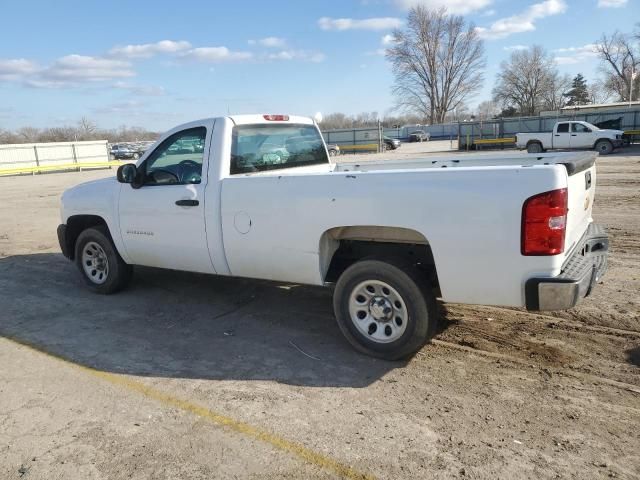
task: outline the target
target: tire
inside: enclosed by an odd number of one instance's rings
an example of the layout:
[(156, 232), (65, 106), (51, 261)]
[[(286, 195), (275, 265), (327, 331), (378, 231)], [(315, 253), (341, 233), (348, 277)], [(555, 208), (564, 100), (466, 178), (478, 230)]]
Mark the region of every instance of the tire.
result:
[(100, 226), (86, 229), (79, 235), (75, 245), (75, 262), (86, 284), (93, 292), (101, 294), (112, 294), (125, 288), (129, 282), (132, 274), (132, 267), (124, 262), (117, 251), (105, 227)]
[(405, 266), (399, 263), (377, 260), (361, 260), (347, 268), (337, 282), (333, 299), (335, 315), (340, 329), (348, 341), (356, 350), (371, 356), (388, 360), (396, 360), (404, 358), (414, 353), (423, 346), (435, 331), (437, 320), (435, 297), (426, 279), (411, 265)]
[(337, 153), (336, 150), (332, 149), (330, 149), (329, 152), (329, 156), (334, 157), (338, 154)]
[(600, 155), (608, 155), (612, 153), (614, 149), (613, 144), (608, 140), (598, 140), (595, 145), (595, 150), (599, 152)]
[(532, 142), (527, 145), (527, 152), (531, 154), (543, 153), (543, 149), (541, 144), (537, 142)]

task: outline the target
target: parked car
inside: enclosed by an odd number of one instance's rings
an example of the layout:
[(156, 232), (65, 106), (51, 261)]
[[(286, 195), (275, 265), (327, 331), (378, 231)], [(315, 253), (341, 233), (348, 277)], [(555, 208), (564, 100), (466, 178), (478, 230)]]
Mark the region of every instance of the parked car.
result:
[(140, 158), (141, 154), (138, 150), (134, 149), (127, 145), (117, 144), (111, 146), (111, 154), (114, 158), (119, 160), (122, 159), (134, 159), (136, 160)]
[(384, 135), (383, 140), (385, 149), (393, 150), (398, 149), (401, 145), (401, 144), (400, 140), (393, 138), (385, 136)]
[(594, 149), (602, 155), (611, 154), (615, 148), (623, 147), (623, 130), (609, 130), (601, 129), (587, 122), (581, 121), (556, 122), (552, 132), (518, 133), (516, 137), (516, 144), (519, 149), (527, 149), (528, 153), (540, 153), (552, 149)]
[(327, 149), (330, 156), (336, 156), (340, 154), (340, 147), (336, 144), (327, 144)]
[[(279, 115), (237, 115), (193, 122), (173, 128), (138, 163), (120, 166), (116, 178), (99, 179), (70, 188), (62, 196), (58, 237), (63, 254), (75, 262), (89, 290), (108, 295), (126, 287), (135, 265), (300, 284), (333, 286), (333, 307), (339, 326), (348, 341), (361, 352), (387, 359), (403, 358), (419, 349), (437, 331), (437, 296), (447, 302), (526, 308), (533, 311), (570, 309), (596, 286), (607, 268), (608, 236), (602, 228), (591, 222), (596, 183), (596, 153), (557, 153), (538, 156), (468, 155), (344, 163), (330, 162), (319, 128), (311, 118)], [(260, 154), (263, 137), (283, 136), (289, 156), (282, 162), (271, 162), (272, 154)], [(196, 140), (207, 144), (203, 152), (166, 156), (174, 147)]]
[(430, 139), (430, 133), (422, 130), (418, 130), (411, 132), (409, 135), (409, 141), (412, 142), (418, 142), (429, 141)]

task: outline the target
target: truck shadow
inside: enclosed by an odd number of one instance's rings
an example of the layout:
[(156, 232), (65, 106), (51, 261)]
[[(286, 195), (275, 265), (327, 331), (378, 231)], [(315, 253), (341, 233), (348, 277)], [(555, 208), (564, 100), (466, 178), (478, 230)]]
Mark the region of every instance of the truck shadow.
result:
[(174, 272), (148, 268), (137, 268), (130, 289), (115, 295), (105, 296), (93, 294), (86, 289), (75, 267), (60, 254), (47, 253), (0, 258), (0, 335), (38, 348), (71, 361), (103, 371), (142, 376), (226, 380), (269, 380), (293, 385), (312, 386), (364, 387), (378, 380), (391, 370), (403, 366), (407, 362), (390, 362), (373, 359), (355, 352), (342, 336), (333, 316), (330, 290), (294, 285), (280, 285), (261, 281)]

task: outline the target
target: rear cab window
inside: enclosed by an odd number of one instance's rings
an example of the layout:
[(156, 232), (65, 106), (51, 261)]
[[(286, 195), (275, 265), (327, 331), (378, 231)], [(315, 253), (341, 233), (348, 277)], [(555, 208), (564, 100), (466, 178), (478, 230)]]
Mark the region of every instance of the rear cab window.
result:
[(557, 133), (568, 133), (569, 131), (569, 123), (559, 123), (557, 126)]
[(238, 125), (233, 128), (230, 173), (235, 174), (249, 173), (305, 166), (317, 164), (328, 164), (329, 161), (322, 137), (314, 125), (304, 124), (254, 124), (252, 125)]

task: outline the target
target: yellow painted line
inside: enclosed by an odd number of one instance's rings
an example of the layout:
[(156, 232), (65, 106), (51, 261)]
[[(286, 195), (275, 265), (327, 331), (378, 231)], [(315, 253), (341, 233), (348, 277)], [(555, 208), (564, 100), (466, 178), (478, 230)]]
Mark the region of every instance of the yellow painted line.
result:
[(360, 145), (339, 145), (340, 150), (369, 150), (378, 149), (378, 144), (364, 144)]
[(140, 394), (145, 397), (155, 400), (166, 406), (176, 408), (207, 420), (212, 423), (232, 431), (263, 442), (277, 449), (290, 454), (310, 464), (333, 472), (343, 478), (351, 480), (372, 480), (376, 478), (372, 475), (360, 472), (325, 455), (317, 452), (298, 443), (291, 441), (262, 429), (213, 411), (207, 408), (163, 392), (138, 381), (119, 374), (115, 374), (99, 370), (76, 363), (61, 356), (44, 350), (40, 347), (18, 339), (9, 337), (0, 337), (48, 357), (62, 362), (67, 365), (112, 384)]
[(485, 139), (474, 140), (473, 144), (490, 144), (511, 143), (515, 143), (515, 138), (513, 137), (505, 137), (507, 138)]
[(5, 175), (11, 175), (23, 173), (35, 173), (49, 171), (61, 171), (73, 169), (92, 168), (99, 168), (115, 166), (119, 166), (125, 163), (120, 161), (109, 161), (106, 162), (69, 163), (63, 164), (28, 167), (17, 167), (2, 169), (0, 169), (0, 176)]
[(625, 133), (623, 134), (628, 135), (640, 135), (640, 130), (628, 130), (623, 132)]

